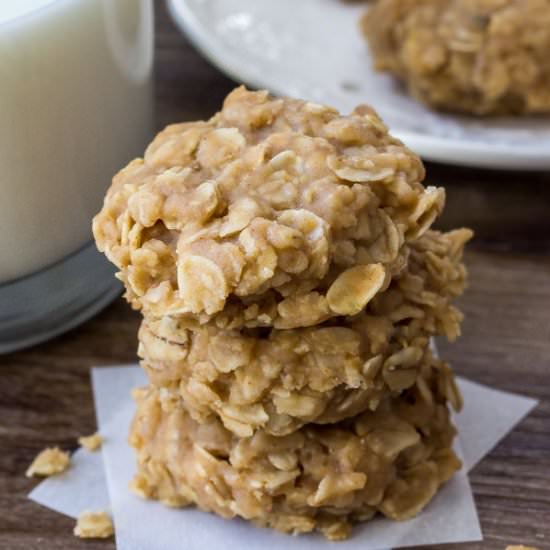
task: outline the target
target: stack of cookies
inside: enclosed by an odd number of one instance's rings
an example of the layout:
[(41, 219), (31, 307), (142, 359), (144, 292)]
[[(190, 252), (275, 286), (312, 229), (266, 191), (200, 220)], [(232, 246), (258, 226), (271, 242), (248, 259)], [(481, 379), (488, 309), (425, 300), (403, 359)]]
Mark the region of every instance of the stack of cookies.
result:
[(472, 233), (465, 229), (442, 234), (429, 228), (444, 206), (444, 190), (421, 185), (425, 173), (420, 159), (391, 135), (372, 109), (362, 105), (347, 117), (328, 107), (304, 101), (272, 98), (267, 92), (252, 92), (240, 87), (227, 96), (222, 110), (208, 121), (170, 125), (155, 137), (142, 158), (135, 160), (115, 176), (103, 208), (93, 222), (98, 247), (118, 266), (129, 302), (144, 315), (139, 334), (139, 356), (151, 384), (135, 392), (138, 408), (129, 439), (139, 458), (133, 489), (144, 497), (157, 499), (171, 506), (195, 505), (228, 518), (236, 516), (292, 534), (319, 530), (331, 540), (347, 538), (353, 523), (365, 521), (380, 513), (397, 520), (415, 516), (461, 465), (451, 448), (455, 430), (449, 418), (448, 403), (458, 410), (462, 402), (449, 366), (431, 353), (430, 338), (439, 334), (455, 339), (462, 316), (450, 302), (464, 290), (465, 270), (461, 262), (463, 246)]

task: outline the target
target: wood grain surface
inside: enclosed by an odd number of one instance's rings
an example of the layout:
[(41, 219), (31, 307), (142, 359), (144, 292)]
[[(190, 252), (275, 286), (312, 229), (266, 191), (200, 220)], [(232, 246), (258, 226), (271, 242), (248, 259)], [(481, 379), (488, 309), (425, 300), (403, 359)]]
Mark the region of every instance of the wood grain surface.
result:
[[(503, 550), (507, 544), (520, 543), (550, 550), (550, 254), (550, 175), (475, 170), (429, 165), (429, 181), (447, 186), (449, 203), (442, 226), (471, 225), (478, 234), (467, 254), (471, 287), (460, 303), (466, 314), (463, 337), (454, 345), (440, 344), (441, 354), (452, 362), (457, 372), (481, 383), (539, 398), (540, 405), (473, 470), (471, 478), (485, 539), (482, 543), (437, 547), (450, 549)], [(77, 550), (114, 549), (113, 541), (80, 541), (71, 535), (74, 521), (29, 501), (25, 496), (37, 482), (24, 477), (25, 469), (38, 451), (51, 444), (74, 450), (77, 437), (96, 429), (89, 375), (90, 366), (135, 361), (137, 317), (120, 298), (97, 317), (74, 331), (45, 344), (0, 358), (0, 550)], [(201, 58), (177, 31), (166, 14), (163, 3), (157, 1), (156, 74), (157, 119), (159, 128), (169, 122), (209, 117), (234, 84)]]

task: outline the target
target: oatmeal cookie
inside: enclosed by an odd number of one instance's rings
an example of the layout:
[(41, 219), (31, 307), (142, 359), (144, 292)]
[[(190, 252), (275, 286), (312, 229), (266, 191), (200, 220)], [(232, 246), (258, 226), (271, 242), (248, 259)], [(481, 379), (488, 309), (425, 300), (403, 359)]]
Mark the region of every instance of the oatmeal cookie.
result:
[[(242, 437), (251, 436), (258, 428), (274, 435), (283, 435), (293, 432), (306, 423), (333, 423), (368, 409), (375, 410), (386, 395), (399, 392), (415, 383), (428, 346), (428, 337), (418, 337), (410, 341), (401, 341), (399, 330), (377, 355), (368, 351), (368, 339), (360, 327), (329, 326), (285, 331), (273, 330), (267, 338), (259, 338), (228, 331), (218, 331), (205, 327), (201, 329), (175, 332), (175, 336), (186, 340), (185, 344), (169, 341), (153, 333), (145, 320), (140, 330), (140, 352), (144, 358), (141, 363), (152, 384), (160, 389), (165, 399), (176, 400), (182, 399), (191, 416), (198, 422), (206, 422), (213, 415), (218, 415), (226, 428)], [(372, 323), (375, 332), (377, 319), (365, 320)]]
[[(240, 87), (227, 96), (222, 110), (208, 121), (170, 125), (157, 135), (141, 159), (134, 160), (114, 177), (101, 212), (94, 218), (93, 229), (98, 246), (119, 269), (130, 303), (148, 315), (181, 317), (207, 322), (228, 307), (246, 311), (245, 316), (267, 326), (295, 328), (287, 318), (297, 308), (312, 312), (307, 320), (302, 313), (304, 327), (317, 324), (332, 316), (356, 314), (406, 266), (405, 244), (423, 235), (444, 206), (444, 190), (421, 185), (425, 171), (419, 158), (392, 136), (370, 107), (359, 106), (347, 117), (328, 107), (299, 100), (272, 98), (266, 91), (252, 92)], [(274, 319), (262, 313), (274, 307), (278, 310)], [(343, 289), (354, 286), (353, 302)]]
[(412, 245), (408, 269), (383, 292), (378, 294), (362, 314), (321, 326), (288, 330), (267, 329), (233, 330), (220, 329), (212, 325), (191, 325), (170, 317), (155, 319), (145, 317), (139, 332), (141, 364), (153, 385), (161, 389), (165, 399), (182, 399), (193, 420), (204, 423), (214, 414), (219, 416), (227, 429), (242, 437), (250, 436), (260, 428), (273, 435), (289, 434), (308, 422), (333, 423), (368, 409), (375, 411), (383, 397), (397, 394), (416, 383), (429, 346), (429, 337), (440, 334), (452, 339), (458, 335), (461, 315), (451, 302), (465, 287), (465, 270), (461, 260), (463, 244), (471, 236), (468, 230), (458, 230), (446, 234), (430, 231)]
[(483, 115), (501, 114), (546, 113), (550, 111), (550, 0), (378, 0), (368, 10), (362, 21), (362, 26), (369, 43), (377, 69), (391, 72), (405, 83), (411, 94), (428, 104), (440, 109)]
[(375, 412), (367, 412), (341, 423), (328, 426), (308, 425), (290, 435), (275, 437), (259, 430), (252, 437), (238, 438), (215, 417), (204, 423), (194, 421), (180, 402), (164, 401), (158, 390), (151, 388), (138, 391), (138, 410), (131, 429), (130, 441), (137, 451), (138, 472), (132, 484), (133, 490), (143, 497), (157, 499), (170, 506), (184, 506), (193, 504), (227, 518), (240, 516), (261, 526), (268, 526), (284, 532), (298, 533), (319, 530), (330, 539), (346, 539), (353, 523), (370, 519), (379, 512), (390, 518), (401, 520), (413, 517), (433, 498), (441, 484), (448, 480), (461, 466), (451, 447), (455, 433), (446, 405), (449, 390), (456, 391), (451, 370), (443, 363), (432, 358), (423, 365), (422, 383), (414, 385), (398, 397), (385, 399)]

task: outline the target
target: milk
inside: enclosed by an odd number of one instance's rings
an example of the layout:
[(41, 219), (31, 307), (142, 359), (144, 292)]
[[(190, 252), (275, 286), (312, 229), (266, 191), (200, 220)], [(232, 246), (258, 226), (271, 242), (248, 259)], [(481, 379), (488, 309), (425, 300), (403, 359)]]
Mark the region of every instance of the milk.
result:
[(151, 0), (0, 0), (0, 285), (40, 271), (76, 253), (91, 240), (91, 217), (99, 210), (103, 196), (114, 173), (142, 151), (151, 136), (152, 105), (150, 77), (152, 58), (153, 17)]

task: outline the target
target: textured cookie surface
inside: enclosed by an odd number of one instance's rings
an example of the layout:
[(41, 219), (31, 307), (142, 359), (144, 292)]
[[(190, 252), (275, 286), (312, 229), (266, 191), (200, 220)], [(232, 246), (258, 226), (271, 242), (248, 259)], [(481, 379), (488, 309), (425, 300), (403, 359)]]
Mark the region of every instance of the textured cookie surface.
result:
[(389, 135), (384, 125), (371, 109), (362, 105), (347, 117), (328, 107), (292, 99), (274, 99), (265, 92), (250, 92), (240, 87), (226, 98), (222, 111), (206, 122), (175, 124), (164, 129), (148, 147), (143, 159), (134, 160), (116, 176), (92, 228), (99, 247), (118, 267), (132, 305), (151, 315), (193, 318), (205, 323), (231, 307), (241, 311), (244, 325), (286, 328), (315, 325), (333, 316), (356, 314), (406, 266), (404, 244), (421, 236), (444, 206), (444, 191), (434, 187), (423, 188), (424, 169), (418, 157)]
[(347, 538), (352, 523), (369, 520), (378, 512), (394, 519), (402, 520), (415, 516), (433, 497), (441, 484), (448, 480), (461, 465), (451, 448), (455, 431), (450, 422), (446, 402), (460, 400), (451, 371), (443, 362), (428, 358), (422, 368), (421, 381), (396, 398), (383, 400), (376, 412), (366, 412), (348, 421), (329, 426), (309, 425), (287, 436), (275, 437), (258, 430), (252, 437), (238, 438), (217, 419), (197, 424), (180, 404), (164, 398), (157, 389), (145, 389), (137, 392), (138, 408), (129, 440), (138, 453), (138, 473), (133, 482), (133, 489), (143, 497), (158, 499), (171, 506), (195, 505), (224, 517), (240, 516), (261, 525), (292, 533), (307, 532), (318, 529), (331, 539)]
[(458, 335), (461, 315), (450, 302), (463, 291), (466, 270), (460, 260), (464, 243), (471, 235), (467, 229), (443, 234), (431, 230), (411, 245), (407, 269), (371, 301), (364, 313), (321, 326), (286, 330), (269, 329), (235, 330), (220, 329), (213, 325), (192, 324), (168, 317), (157, 319), (145, 318), (139, 331), (141, 364), (153, 385), (163, 390), (165, 398), (182, 399), (193, 419), (202, 423), (213, 415), (219, 416), (225, 427), (240, 436), (251, 436), (258, 427), (274, 435), (291, 433), (306, 423), (333, 423), (367, 410), (375, 410), (385, 397), (398, 394), (416, 383), (428, 352), (430, 336), (444, 335), (453, 340)]
[(496, 114), (545, 113), (550, 111), (550, 0), (376, 0), (369, 9), (362, 23), (377, 68), (394, 74), (403, 81), (413, 95), (436, 108), (482, 115)]

